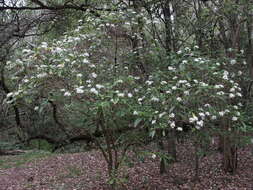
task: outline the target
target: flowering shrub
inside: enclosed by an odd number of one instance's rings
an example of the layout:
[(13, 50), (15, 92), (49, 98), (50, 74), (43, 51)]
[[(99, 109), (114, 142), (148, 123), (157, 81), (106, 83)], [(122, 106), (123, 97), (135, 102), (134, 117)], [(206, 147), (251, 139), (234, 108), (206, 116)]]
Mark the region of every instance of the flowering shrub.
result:
[[(215, 128), (214, 124), (221, 121), (229, 122), (228, 131), (233, 131), (243, 120), (241, 112), (242, 90), (238, 80), (244, 72), (240, 71), (234, 72), (239, 66), (243, 66), (241, 59), (215, 59), (202, 56), (198, 51), (198, 47), (191, 48), (185, 48), (164, 58), (160, 50), (151, 48), (150, 53), (142, 60), (149, 59), (151, 72), (147, 73), (147, 80), (143, 77), (135, 76), (131, 73), (128, 67), (123, 64), (113, 63), (113, 59), (107, 54), (106, 44), (112, 45), (113, 39), (107, 37), (107, 27), (113, 27), (120, 26), (127, 27), (127, 23), (122, 23), (125, 18), (123, 14), (121, 19), (115, 20), (109, 15), (102, 19), (88, 18), (86, 26), (80, 26), (75, 30), (64, 35), (62, 39), (50, 42), (43, 42), (33, 49), (24, 49), (20, 57), (12, 62), (8, 62), (7, 67), (14, 83), (19, 84), (15, 90), (7, 95), (6, 102), (23, 100), (27, 103), (39, 99), (58, 102), (67, 113), (69, 122), (74, 126), (82, 127), (91, 134), (98, 129), (109, 134), (105, 139), (107, 145), (106, 148), (100, 147), (111, 170), (116, 170), (121, 162), (116, 158), (116, 164), (113, 169), (112, 151), (118, 151), (118, 143), (128, 145), (139, 140), (123, 134), (114, 133), (119, 129), (125, 128), (138, 129), (141, 120), (148, 124), (150, 136), (154, 137), (159, 129), (162, 129), (163, 135), (169, 130), (183, 131), (183, 127), (177, 123), (184, 122), (194, 126), (192, 130), (197, 133), (205, 128)], [(120, 48), (119, 55), (122, 61), (126, 59), (124, 55), (124, 48)], [(36, 112), (44, 106), (40, 102), (33, 108)]]
[[(176, 123), (183, 121), (187, 122), (193, 125), (195, 131), (200, 130), (205, 127), (211, 127), (214, 123), (222, 119), (231, 120), (233, 127), (242, 119), (240, 111), (242, 105), (241, 101), (242, 97), (242, 91), (237, 81), (237, 77), (242, 74), (240, 70), (237, 74), (228, 71), (227, 69), (231, 67), (231, 63), (227, 62), (230, 60), (221, 60), (218, 63), (216, 59), (208, 59), (199, 55), (196, 51), (192, 51), (188, 48), (185, 48), (184, 51), (177, 52), (177, 55), (171, 55), (172, 59), (170, 58), (163, 62), (160, 68), (151, 74), (145, 84), (143, 95), (138, 101), (140, 110), (136, 112), (140, 117), (148, 112), (150, 115), (149, 119), (153, 129), (160, 128), (167, 129), (168, 127), (179, 131), (183, 130), (181, 126), (177, 126)], [(155, 133), (155, 130), (152, 130), (152, 137)], [(232, 63), (234, 64), (235, 60), (231, 60)]]

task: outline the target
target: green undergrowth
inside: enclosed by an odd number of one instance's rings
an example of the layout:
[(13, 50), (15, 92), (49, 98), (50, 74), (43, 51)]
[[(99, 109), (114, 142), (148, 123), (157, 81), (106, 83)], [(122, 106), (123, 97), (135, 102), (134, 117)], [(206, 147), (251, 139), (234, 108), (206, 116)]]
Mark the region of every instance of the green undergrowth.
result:
[(39, 160), (44, 159), (52, 156), (56, 154), (54, 154), (46, 151), (31, 150), (23, 154), (18, 155), (14, 155), (2, 156), (0, 158), (0, 170), (2, 169), (6, 169), (16, 167), (21, 167), (32, 162), (41, 161)]

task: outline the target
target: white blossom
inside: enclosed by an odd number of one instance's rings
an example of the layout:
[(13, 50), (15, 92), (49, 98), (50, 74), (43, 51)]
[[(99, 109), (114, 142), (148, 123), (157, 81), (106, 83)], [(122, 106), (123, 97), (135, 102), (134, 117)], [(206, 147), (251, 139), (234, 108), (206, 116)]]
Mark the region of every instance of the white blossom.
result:
[(174, 118), (175, 116), (174, 112), (173, 114), (172, 112), (170, 115), (169, 113), (169, 118)]
[(129, 98), (133, 97), (133, 94), (132, 93), (128, 93), (127, 95)]
[(95, 94), (98, 95), (98, 91), (94, 88), (92, 88), (91, 87), (90, 92)]
[(155, 102), (159, 102), (159, 99), (157, 97), (153, 97), (152, 96), (151, 101)]
[(153, 81), (146, 81), (146, 84), (149, 85), (153, 84)]
[(64, 93), (64, 96), (71, 96), (71, 93), (67, 91)]
[(176, 69), (174, 67), (168, 66), (168, 70), (170, 71), (174, 71)]
[(77, 89), (76, 87), (76, 93), (80, 94), (85, 92), (84, 91), (82, 88), (78, 87)]
[(124, 97), (124, 93), (118, 93), (117, 95), (120, 97)]
[(234, 98), (236, 96), (234, 94), (230, 93), (229, 96), (229, 98)]
[(105, 87), (104, 86), (99, 84), (97, 84), (95, 85), (97, 89), (101, 89)]
[(180, 101), (181, 103), (182, 99), (181, 97), (177, 97), (176, 99), (179, 103)]
[(217, 118), (214, 114), (211, 118), (212, 120), (216, 120)]
[(226, 112), (223, 111), (219, 112), (219, 114), (220, 116), (224, 116), (225, 113)]
[(192, 123), (196, 121), (198, 121), (198, 117), (197, 117), (194, 115), (193, 117), (189, 118), (189, 122)]
[(97, 74), (93, 72), (92, 74), (91, 72), (91, 76), (94, 78), (97, 78)]
[(202, 128), (204, 123), (203, 120), (199, 120), (201, 121), (197, 121), (197, 125), (201, 126)]
[(237, 121), (239, 119), (237, 117), (233, 116), (232, 119), (232, 121)]
[(230, 64), (232, 65), (236, 64), (236, 60), (235, 59), (231, 59), (233, 60), (230, 60)]

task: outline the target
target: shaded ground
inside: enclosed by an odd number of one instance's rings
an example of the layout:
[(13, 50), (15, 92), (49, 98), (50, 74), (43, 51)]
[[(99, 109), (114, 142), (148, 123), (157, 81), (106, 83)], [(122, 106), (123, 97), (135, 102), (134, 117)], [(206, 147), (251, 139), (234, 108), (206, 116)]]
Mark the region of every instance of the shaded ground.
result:
[[(248, 147), (239, 150), (239, 166), (237, 174), (233, 176), (223, 173), (221, 163), (221, 156), (217, 151), (201, 159), (200, 166), (200, 182), (193, 182), (194, 171), (193, 152), (192, 147), (190, 143), (179, 146), (178, 150), (179, 162), (172, 165), (165, 175), (161, 176), (159, 173), (159, 159), (152, 159), (149, 155), (144, 159), (131, 159), (133, 163), (126, 166), (122, 172), (125, 179), (124, 185), (125, 189), (134, 190), (212, 190), (253, 190), (253, 160), (252, 147)], [(20, 156), (15, 157), (0, 157), (0, 190), (90, 190), (104, 190), (108, 189), (106, 182), (107, 178), (106, 171), (106, 164), (101, 154), (95, 150), (87, 153), (63, 154), (42, 154), (36, 157), (23, 156), (20, 162)], [(129, 158), (133, 158), (132, 154)], [(17, 165), (17, 160), (19, 161)]]

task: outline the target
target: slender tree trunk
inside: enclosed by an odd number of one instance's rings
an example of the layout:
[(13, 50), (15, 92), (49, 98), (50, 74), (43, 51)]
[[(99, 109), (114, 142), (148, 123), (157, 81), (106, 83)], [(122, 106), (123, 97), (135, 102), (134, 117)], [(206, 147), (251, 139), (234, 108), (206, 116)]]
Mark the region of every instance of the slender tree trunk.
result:
[(176, 135), (175, 130), (171, 130), (168, 140), (168, 154), (171, 159), (171, 162), (176, 162), (177, 160), (176, 144)]
[(237, 145), (235, 135), (235, 130), (234, 132), (232, 128), (231, 130), (230, 122), (225, 120), (221, 123), (223, 123), (223, 127), (222, 127), (224, 131), (223, 138), (223, 168), (225, 172), (228, 172), (234, 175), (237, 169), (237, 156), (238, 158), (237, 151)]

